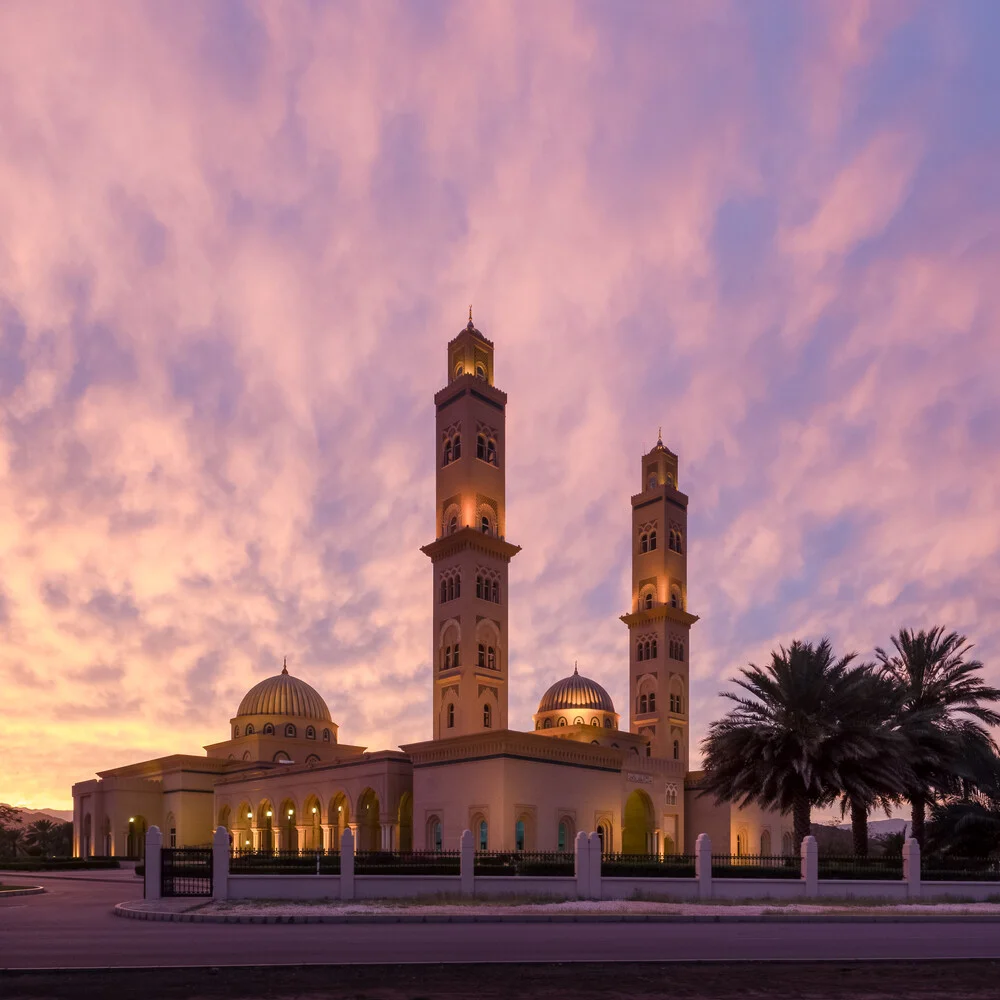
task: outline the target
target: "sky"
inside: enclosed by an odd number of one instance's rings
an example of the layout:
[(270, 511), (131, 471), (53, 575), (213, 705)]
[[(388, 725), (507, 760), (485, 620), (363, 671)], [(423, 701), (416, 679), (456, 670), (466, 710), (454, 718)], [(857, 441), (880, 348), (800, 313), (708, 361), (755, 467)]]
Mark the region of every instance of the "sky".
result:
[(830, 636), (837, 650), (868, 657), (899, 628), (942, 624), (969, 635), (992, 680), (1000, 683), (1000, 61), (1000, 5), (987, 2), (674, 3), (454, 2), (149, 2), (8, 0), (0, 9), (0, 802), (68, 808), (71, 784), (102, 769), (220, 741), (245, 690), (287, 664), (325, 696), (344, 742), (385, 749), (431, 736), (431, 565), (418, 549), (434, 537), (434, 393), (446, 382), (446, 346), (473, 309), (477, 327), (496, 344), (496, 384), (507, 393), (507, 538), (523, 547), (510, 568), (510, 722), (525, 729), (542, 692), (577, 663), (627, 711), (630, 495), (641, 489), (639, 459), (658, 436), (680, 457), (679, 487), (690, 497), (688, 528), (692, 747), (723, 709), (727, 678), (790, 639)]

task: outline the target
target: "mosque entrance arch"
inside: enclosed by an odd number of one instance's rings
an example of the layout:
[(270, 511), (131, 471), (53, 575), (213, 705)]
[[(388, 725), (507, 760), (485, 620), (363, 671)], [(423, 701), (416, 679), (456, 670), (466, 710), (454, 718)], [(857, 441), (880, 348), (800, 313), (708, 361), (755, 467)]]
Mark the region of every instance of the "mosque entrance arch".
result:
[(399, 835), (398, 842), (400, 852), (410, 852), (413, 848), (413, 796), (408, 790), (401, 797), (399, 805), (398, 818)]
[(342, 837), (345, 830), (350, 823), (350, 804), (344, 792), (338, 792), (331, 801), (328, 810), (328, 823), (331, 828), (331, 842), (327, 849), (338, 852), (341, 850)]
[(148, 828), (146, 819), (142, 815), (129, 816), (126, 849), (128, 858), (140, 859), (144, 857), (146, 833)]
[(626, 800), (622, 838), (622, 854), (652, 854), (655, 850), (655, 824), (653, 806), (648, 794), (641, 790), (634, 790)]
[(378, 797), (374, 790), (369, 787), (365, 789), (358, 801), (357, 814), (358, 846), (359, 851), (379, 851), (381, 847), (380, 812), (380, 806)]
[(274, 850), (274, 819), (273, 808), (269, 800), (264, 800), (259, 806), (257, 812), (257, 825), (259, 833), (259, 850), (269, 852)]

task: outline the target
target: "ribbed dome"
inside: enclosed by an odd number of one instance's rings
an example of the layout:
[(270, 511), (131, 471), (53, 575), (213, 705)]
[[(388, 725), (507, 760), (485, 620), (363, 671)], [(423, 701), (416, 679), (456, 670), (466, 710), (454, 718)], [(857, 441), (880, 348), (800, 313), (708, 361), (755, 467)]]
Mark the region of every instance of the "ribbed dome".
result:
[(289, 674), (285, 666), (281, 673), (263, 680), (251, 688), (240, 703), (237, 716), (261, 715), (292, 716), (332, 722), (329, 709), (322, 697), (307, 683)]
[(615, 709), (612, 700), (604, 688), (594, 680), (581, 676), (575, 668), (574, 673), (570, 676), (556, 682), (545, 692), (538, 706), (537, 713), (541, 713), (560, 710), (589, 709), (615, 713)]

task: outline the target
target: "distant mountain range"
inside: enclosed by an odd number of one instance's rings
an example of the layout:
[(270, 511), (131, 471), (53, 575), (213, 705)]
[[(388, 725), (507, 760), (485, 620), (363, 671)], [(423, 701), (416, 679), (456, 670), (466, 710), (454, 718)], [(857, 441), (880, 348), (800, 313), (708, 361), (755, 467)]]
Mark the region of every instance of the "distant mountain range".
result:
[[(888, 834), (897, 834), (901, 832), (905, 832), (909, 827), (909, 821), (899, 818), (888, 818), (890, 819), (868, 820), (868, 829), (869, 837), (876, 837)], [(847, 830), (851, 830), (851, 823), (844, 823), (838, 824), (839, 829)]]
[(49, 819), (58, 823), (71, 822), (73, 818), (73, 810), (43, 809), (32, 809), (14, 806), (14, 808), (22, 815), (24, 827), (40, 819)]

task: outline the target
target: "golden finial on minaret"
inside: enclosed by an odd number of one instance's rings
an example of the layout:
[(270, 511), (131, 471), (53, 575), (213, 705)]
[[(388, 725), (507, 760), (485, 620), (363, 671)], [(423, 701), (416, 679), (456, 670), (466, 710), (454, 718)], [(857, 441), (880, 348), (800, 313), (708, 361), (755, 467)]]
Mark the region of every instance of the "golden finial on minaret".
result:
[(662, 441), (662, 425), (660, 425), (658, 429), (658, 442), (657, 440), (658, 445), (662, 446), (663, 442)]
[(287, 656), (286, 656), (284, 657), (283, 658), (283, 667), (282, 674), (288, 674), (287, 667)]
[(468, 329), (474, 329), (474, 326), (472, 312), (472, 306), (470, 303), (469, 312), (468, 325)]

